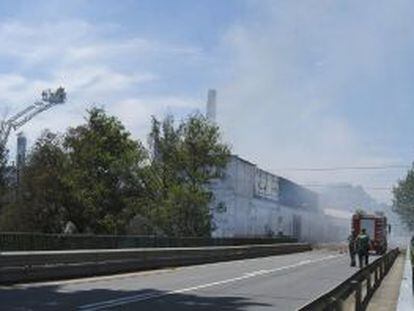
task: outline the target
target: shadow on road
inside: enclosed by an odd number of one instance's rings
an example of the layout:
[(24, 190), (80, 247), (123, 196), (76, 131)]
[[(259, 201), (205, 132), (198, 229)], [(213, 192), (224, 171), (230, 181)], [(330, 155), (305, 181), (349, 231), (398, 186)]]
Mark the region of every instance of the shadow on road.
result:
[[(203, 311), (212, 310), (232, 310), (237, 311), (257, 309), (259, 307), (275, 307), (270, 305), (253, 301), (244, 297), (232, 296), (224, 296), (219, 293), (212, 296), (203, 295), (202, 291), (183, 293), (170, 293), (163, 291), (152, 289), (145, 289), (136, 291), (104, 289), (76, 290), (76, 284), (63, 287), (57, 286), (27, 287), (4, 287), (0, 288), (0, 310), (26, 311), (31, 310), (78, 310), (82, 311), (101, 310), (112, 310), (173, 311), (177, 310), (182, 311), (199, 310)], [(120, 302), (129, 302), (125, 304), (116, 304)]]

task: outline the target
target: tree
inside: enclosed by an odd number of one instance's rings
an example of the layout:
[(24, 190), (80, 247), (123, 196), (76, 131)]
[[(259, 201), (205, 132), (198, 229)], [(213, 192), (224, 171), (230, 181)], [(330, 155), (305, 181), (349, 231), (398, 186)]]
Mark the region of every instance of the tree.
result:
[(3, 208), (0, 219), (1, 230), (49, 232), (62, 232), (66, 224), (73, 223), (80, 233), (111, 234), (135, 233), (178, 236), (210, 236), (212, 224), (209, 206), (212, 196), (208, 186), (211, 180), (220, 176), (227, 162), (230, 153), (228, 145), (222, 143), (219, 128), (200, 115), (192, 115), (175, 127), (173, 117), (167, 117), (161, 122), (153, 118), (151, 131), (149, 137), (151, 155), (140, 142), (132, 139), (129, 133), (118, 119), (107, 115), (103, 109), (94, 108), (89, 111), (85, 124), (70, 129), (61, 136), (46, 130), (35, 144), (29, 154), (27, 163), (23, 170), (22, 179), (17, 200)]
[(4, 146), (0, 144), (0, 211), (5, 202), (4, 201), (4, 197), (7, 192), (8, 185), (7, 178), (7, 166), (8, 152), (5, 146)]
[(38, 230), (42, 232), (51, 232), (58, 233), (62, 231), (65, 222), (67, 207), (70, 203), (70, 194), (65, 183), (65, 178), (69, 165), (68, 158), (62, 145), (62, 137), (49, 131), (45, 131), (42, 135), (36, 142), (29, 156), (28, 161), (23, 171), (23, 177), (21, 189), (24, 202), (21, 204), (28, 204), (29, 208), (35, 211), (34, 221)]
[(67, 207), (71, 219), (82, 232), (89, 231), (95, 233), (122, 233), (129, 219), (132, 215), (128, 207), (128, 202), (141, 195), (139, 178), (140, 170), (148, 156), (140, 143), (130, 138), (130, 133), (126, 130), (119, 120), (114, 117), (106, 115), (105, 111), (94, 107), (88, 114), (87, 124), (70, 129), (65, 137), (64, 146), (68, 153), (70, 169), (66, 178), (66, 182), (72, 195), (72, 205)]
[(0, 144), (0, 191), (4, 192), (7, 186), (7, 165), (8, 155), (8, 151), (5, 146), (4, 146)]
[[(151, 170), (153, 174), (148, 189), (153, 190), (154, 205), (149, 212), (149, 216), (159, 227), (163, 228), (166, 234), (176, 236), (210, 236), (212, 225), (209, 204), (213, 195), (207, 188), (211, 180), (220, 176), (227, 163), (230, 153), (230, 149), (226, 144), (222, 143), (219, 128), (200, 115), (196, 114), (181, 122), (178, 127), (174, 127), (174, 120), (170, 115), (160, 122), (153, 117), (151, 134), (149, 135), (152, 154)], [(156, 185), (160, 185), (163, 191), (158, 191)]]
[(393, 202), (393, 206), (395, 211), (400, 215), (402, 222), (406, 224), (410, 230), (414, 230), (414, 168), (411, 168), (407, 173), (405, 179), (399, 181), (396, 187), (393, 188), (393, 196), (394, 194)]
[(221, 142), (221, 138), (218, 126), (212, 124), (203, 115), (193, 115), (180, 125), (178, 132), (181, 138), (179, 149), (179, 166), (178, 168), (181, 173), (181, 177), (195, 190), (200, 185), (207, 185), (212, 179), (220, 177), (223, 169), (227, 164), (230, 153), (229, 147)]
[(23, 173), (19, 194), (15, 203), (6, 206), (0, 221), (3, 230), (35, 231), (40, 232), (62, 232), (67, 222), (72, 222), (80, 232), (114, 234), (123, 233), (128, 222), (136, 213), (136, 205), (143, 204), (142, 179), (141, 173), (147, 160), (147, 153), (140, 143), (132, 139), (119, 120), (106, 114), (102, 109), (94, 108), (88, 112), (87, 123), (70, 129), (62, 136), (46, 131), (36, 142), (30, 153)]
[(23, 169), (19, 191), (15, 201), (8, 204), (3, 212), (1, 224), (2, 230), (13, 231), (32, 231), (54, 233), (61, 232), (64, 215), (64, 209), (68, 194), (65, 188), (63, 180), (67, 163), (67, 158), (65, 153), (61, 144), (61, 136), (46, 130), (36, 142), (29, 155), (27, 163)]

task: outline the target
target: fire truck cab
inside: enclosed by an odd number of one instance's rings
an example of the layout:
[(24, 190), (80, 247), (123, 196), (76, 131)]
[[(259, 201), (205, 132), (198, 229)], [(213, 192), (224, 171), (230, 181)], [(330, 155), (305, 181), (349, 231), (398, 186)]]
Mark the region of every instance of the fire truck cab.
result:
[(358, 236), (363, 228), (370, 238), (370, 251), (374, 252), (377, 254), (384, 254), (387, 249), (387, 218), (383, 215), (355, 213), (352, 218), (352, 228)]

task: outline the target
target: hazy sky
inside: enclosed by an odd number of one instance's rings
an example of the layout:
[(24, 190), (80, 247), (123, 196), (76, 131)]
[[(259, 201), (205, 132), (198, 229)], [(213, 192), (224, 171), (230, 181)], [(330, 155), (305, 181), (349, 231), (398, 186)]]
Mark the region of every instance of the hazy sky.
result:
[(376, 198), (387, 202), (391, 197), (389, 191), (375, 188), (390, 188), (397, 179), (404, 176), (404, 169), (363, 171), (309, 172), (283, 170), (298, 167), (375, 166), (412, 163), (414, 148), (414, 3), (410, 1), (265, 1), (222, 0), (172, 1), (168, 0), (128, 1), (2, 1), (0, 5), (0, 110), (1, 116), (10, 115), (34, 101), (43, 89), (63, 85), (68, 91), (68, 103), (41, 115), (23, 128), (32, 143), (43, 128), (62, 131), (69, 126), (82, 123), (85, 109), (94, 104), (103, 106), (122, 120), (135, 137), (146, 140), (150, 114), (161, 116), (171, 113), (180, 118), (190, 111), (204, 110), (207, 88), (218, 89), (218, 120), (235, 153), (256, 163), (260, 166), (304, 184), (324, 184), (330, 182), (349, 182), (362, 185)]

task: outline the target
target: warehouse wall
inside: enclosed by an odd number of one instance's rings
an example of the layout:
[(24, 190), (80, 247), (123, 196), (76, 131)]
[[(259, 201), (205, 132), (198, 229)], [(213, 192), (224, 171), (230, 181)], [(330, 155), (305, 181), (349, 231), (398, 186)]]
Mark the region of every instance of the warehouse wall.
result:
[(213, 237), (246, 237), (263, 236), (280, 233), (297, 237), (300, 241), (315, 242), (326, 242), (343, 239), (343, 235), (339, 236), (333, 233), (341, 231), (337, 223), (333, 222), (331, 218), (324, 214), (318, 206), (318, 198), (317, 194), (288, 180), (259, 169), (256, 165), (236, 156), (232, 156), (223, 177), (213, 182), (210, 186), (214, 196), (211, 206), (215, 228), (213, 232)]

